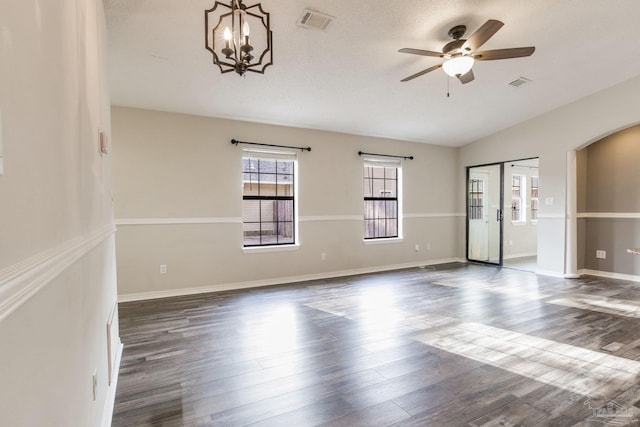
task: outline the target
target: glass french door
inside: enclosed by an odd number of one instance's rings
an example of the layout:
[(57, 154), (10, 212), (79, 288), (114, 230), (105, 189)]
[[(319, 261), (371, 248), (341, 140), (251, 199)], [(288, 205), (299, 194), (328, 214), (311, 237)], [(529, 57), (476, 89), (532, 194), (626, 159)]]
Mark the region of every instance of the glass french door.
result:
[(497, 265), (502, 265), (503, 201), (503, 187), (504, 163), (467, 167), (467, 257), (468, 261), (474, 261)]

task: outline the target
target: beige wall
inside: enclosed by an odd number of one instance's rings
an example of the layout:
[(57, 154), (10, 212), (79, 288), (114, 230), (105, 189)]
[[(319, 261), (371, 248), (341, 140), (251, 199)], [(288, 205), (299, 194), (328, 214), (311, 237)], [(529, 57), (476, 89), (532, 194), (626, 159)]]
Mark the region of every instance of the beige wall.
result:
[[(540, 177), (540, 217), (538, 223), (538, 266), (540, 271), (549, 274), (560, 275), (564, 274), (565, 198), (567, 151), (578, 149), (614, 132), (639, 122), (640, 100), (640, 76), (627, 81), (569, 104), (487, 137), (461, 148), (458, 172), (462, 178), (466, 166), (534, 157), (539, 157)], [(464, 181), (457, 191), (459, 206), (464, 206)], [(549, 205), (545, 204), (545, 198), (553, 198), (553, 204)]]
[[(0, 424), (4, 426), (97, 426), (109, 417), (115, 386), (109, 387), (106, 330), (107, 320), (116, 301), (115, 252), (111, 199), (110, 156), (101, 157), (98, 151), (98, 128), (110, 132), (110, 114), (105, 71), (106, 34), (102, 2), (98, 0), (62, 0), (58, 1), (0, 1), (0, 65), (1, 69), (0, 94), (1, 135), (4, 172), (0, 177), (0, 365)], [(97, 396), (93, 399), (92, 380), (94, 370), (97, 374)]]
[(618, 213), (633, 212), (640, 212), (640, 125), (631, 127), (611, 135), (586, 147), (587, 156), (586, 163), (586, 212), (614, 212)]
[[(640, 247), (640, 191), (638, 187), (640, 178), (640, 126), (634, 126), (602, 139), (579, 151), (578, 162), (579, 177), (578, 208), (581, 218), (579, 255), (582, 262), (578, 267), (592, 270), (631, 275), (640, 275), (640, 257), (627, 253), (627, 248)], [(596, 250), (606, 250), (606, 258), (602, 259), (596, 258)]]
[[(140, 297), (184, 292), (197, 288), (218, 289), (267, 283), (302, 277), (316, 277), (404, 265), (413, 265), (460, 257), (462, 241), (458, 234), (462, 220), (454, 192), (458, 186), (457, 151), (451, 148), (326, 132), (127, 108), (113, 107), (115, 213), (118, 221), (117, 244), (119, 290), (122, 297)], [(230, 144), (232, 138), (245, 141), (312, 147), (312, 151), (299, 153), (299, 222), (300, 248), (290, 251), (244, 253), (242, 246), (241, 148)], [(415, 156), (415, 160), (405, 160), (403, 167), (404, 240), (400, 242), (374, 245), (363, 243), (362, 158), (356, 153), (360, 151)], [(159, 274), (161, 264), (167, 265), (167, 274)], [(326, 261), (321, 260), (321, 253), (326, 253)]]

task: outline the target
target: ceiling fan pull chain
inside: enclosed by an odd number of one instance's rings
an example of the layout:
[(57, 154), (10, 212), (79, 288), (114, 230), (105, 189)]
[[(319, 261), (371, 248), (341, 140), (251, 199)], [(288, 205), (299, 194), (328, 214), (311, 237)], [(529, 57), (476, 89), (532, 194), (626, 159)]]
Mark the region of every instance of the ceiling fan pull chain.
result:
[(450, 76), (447, 76), (447, 98), (451, 97), (450, 96)]

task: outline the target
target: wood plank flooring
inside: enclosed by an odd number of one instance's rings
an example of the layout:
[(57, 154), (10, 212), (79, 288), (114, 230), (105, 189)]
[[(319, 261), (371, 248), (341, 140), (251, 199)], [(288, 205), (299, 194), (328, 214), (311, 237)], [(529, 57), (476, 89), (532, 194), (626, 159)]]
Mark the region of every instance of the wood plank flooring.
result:
[(640, 283), (590, 277), (569, 280), (535, 275), (527, 272), (468, 264), (451, 264), (263, 288), (119, 304), (120, 330), (124, 346), (112, 426), (454, 426), (640, 426)]

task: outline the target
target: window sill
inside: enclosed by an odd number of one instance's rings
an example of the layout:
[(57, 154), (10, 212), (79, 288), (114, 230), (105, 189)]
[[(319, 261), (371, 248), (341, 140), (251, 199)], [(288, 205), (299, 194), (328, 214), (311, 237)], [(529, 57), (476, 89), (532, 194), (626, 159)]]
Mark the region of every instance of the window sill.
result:
[(265, 246), (243, 247), (242, 249), (243, 253), (247, 254), (264, 253), (277, 252), (281, 252), (294, 251), (299, 250), (300, 246), (299, 244), (294, 244), (290, 245), (279, 245)]
[(402, 243), (404, 239), (401, 237), (397, 237), (399, 238), (388, 238), (368, 239), (364, 239), (363, 242), (366, 245), (372, 245), (389, 244), (393, 244)]
[(512, 225), (515, 226), (525, 226), (527, 225), (527, 221), (512, 221)]

